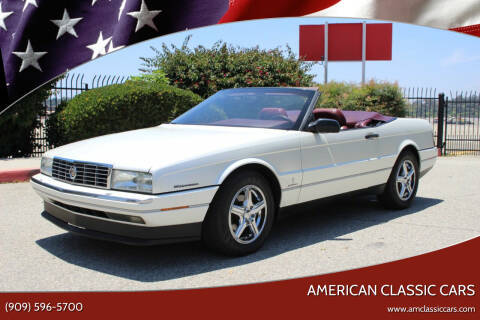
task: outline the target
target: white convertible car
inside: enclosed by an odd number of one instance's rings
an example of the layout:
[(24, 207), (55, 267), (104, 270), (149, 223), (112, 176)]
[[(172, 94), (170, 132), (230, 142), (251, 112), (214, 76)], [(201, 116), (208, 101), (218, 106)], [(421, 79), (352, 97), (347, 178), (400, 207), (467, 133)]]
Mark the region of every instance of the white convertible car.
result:
[(311, 88), (240, 88), (220, 91), (171, 122), (154, 127), (98, 137), (66, 145), (47, 152), (41, 160), (41, 173), (32, 177), (31, 184), (45, 202), (44, 217), (63, 229), (86, 236), (130, 244), (150, 244), (201, 239), (210, 247), (222, 252), (235, 255), (247, 254), (260, 248), (270, 232), (276, 215), (280, 208), (357, 190), (366, 190), (376, 193), (383, 204), (390, 208), (407, 208), (415, 198), (420, 178), (434, 166), (437, 154), (433, 139), (432, 126), (425, 120), (388, 117), (375, 112), (343, 111), (332, 109), (314, 109), (320, 92)]

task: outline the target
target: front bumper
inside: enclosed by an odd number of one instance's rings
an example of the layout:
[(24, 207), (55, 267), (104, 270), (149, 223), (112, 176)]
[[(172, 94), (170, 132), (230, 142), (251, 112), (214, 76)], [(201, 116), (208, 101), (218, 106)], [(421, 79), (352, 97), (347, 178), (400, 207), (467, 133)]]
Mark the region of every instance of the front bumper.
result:
[(151, 245), (181, 242), (199, 240), (201, 235), (201, 223), (193, 223), (171, 226), (155, 227), (135, 226), (91, 218), (81, 215), (48, 202), (44, 202), (45, 211), (41, 213), (43, 217), (61, 228), (72, 233), (92, 238), (131, 245)]
[[(66, 230), (92, 237), (132, 244), (152, 244), (160, 242), (173, 242), (173, 239), (182, 240), (192, 240), (200, 237), (202, 221), (219, 186), (214, 186), (190, 190), (154, 195), (118, 191), (107, 189), (99, 189), (69, 184), (38, 173), (31, 180), (32, 188), (43, 198), (45, 205), (44, 217)], [(125, 218), (131, 216), (140, 218), (145, 223), (134, 223)]]

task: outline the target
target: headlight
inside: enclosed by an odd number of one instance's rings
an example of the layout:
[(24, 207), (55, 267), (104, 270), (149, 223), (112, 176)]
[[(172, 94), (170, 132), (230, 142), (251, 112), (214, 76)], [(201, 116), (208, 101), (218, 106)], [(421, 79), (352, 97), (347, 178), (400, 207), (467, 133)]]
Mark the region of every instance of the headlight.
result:
[(133, 171), (113, 170), (112, 174), (111, 183), (111, 188), (114, 189), (132, 191), (141, 192), (145, 192), (152, 193), (152, 176), (150, 173), (146, 173)]
[(41, 173), (42, 173), (49, 176), (52, 176), (52, 169), (53, 159), (51, 158), (46, 157), (42, 157), (41, 162), (41, 169), (40, 167)]

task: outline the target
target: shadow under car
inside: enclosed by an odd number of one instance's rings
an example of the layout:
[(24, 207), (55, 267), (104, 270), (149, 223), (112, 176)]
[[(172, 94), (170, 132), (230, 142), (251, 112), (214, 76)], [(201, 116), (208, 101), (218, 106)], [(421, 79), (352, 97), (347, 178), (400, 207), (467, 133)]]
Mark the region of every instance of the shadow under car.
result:
[(349, 238), (343, 238), (344, 235), (404, 216), (418, 213), (443, 201), (439, 199), (417, 197), (410, 208), (397, 211), (384, 209), (376, 200), (375, 196), (364, 196), (362, 197), (340, 197), (341, 201), (335, 200), (321, 200), (291, 207), (282, 210), (270, 236), (259, 251), (243, 257), (229, 257), (220, 255), (203, 248), (201, 242), (195, 242), (143, 247), (131, 246), (81, 237), (67, 233), (57, 235), (35, 241), (39, 246), (53, 255), (71, 264), (115, 276), (142, 282), (154, 282), (175, 279), (242, 265), (270, 258), (283, 253), (329, 240), (346, 241), (354, 241)]

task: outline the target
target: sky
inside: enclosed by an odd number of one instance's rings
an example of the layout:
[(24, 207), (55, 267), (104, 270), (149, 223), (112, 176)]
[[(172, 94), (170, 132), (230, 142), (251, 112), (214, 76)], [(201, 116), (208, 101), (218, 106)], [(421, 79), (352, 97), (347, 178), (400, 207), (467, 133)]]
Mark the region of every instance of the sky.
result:
[[(480, 39), (475, 37), (438, 29), (399, 23), (393, 23), (393, 44), (392, 61), (370, 61), (366, 63), (366, 79), (396, 82), (403, 88), (415, 87), (436, 89), (437, 92), (453, 93), (463, 91), (480, 90)], [(243, 47), (258, 46), (265, 49), (290, 46), (297, 56), (299, 48), (299, 25), (332, 23), (361, 22), (362, 20), (349, 19), (305, 17), (306, 18), (295, 18), (267, 19), (218, 25), (190, 30), (160, 37), (125, 48), (85, 64), (72, 70), (71, 73), (85, 73), (85, 83), (96, 74), (109, 75), (138, 75), (142, 63), (139, 57), (153, 57), (154, 53), (149, 47), (160, 48), (162, 44), (181, 46), (187, 35), (191, 35), (190, 48), (200, 45), (211, 47), (216, 41), (221, 40), (233, 45)], [(361, 62), (330, 62), (328, 68), (329, 80), (359, 83), (361, 79)], [(317, 63), (310, 73), (315, 75), (315, 81), (323, 82), (323, 66)], [(373, 23), (382, 21), (366, 21)]]

